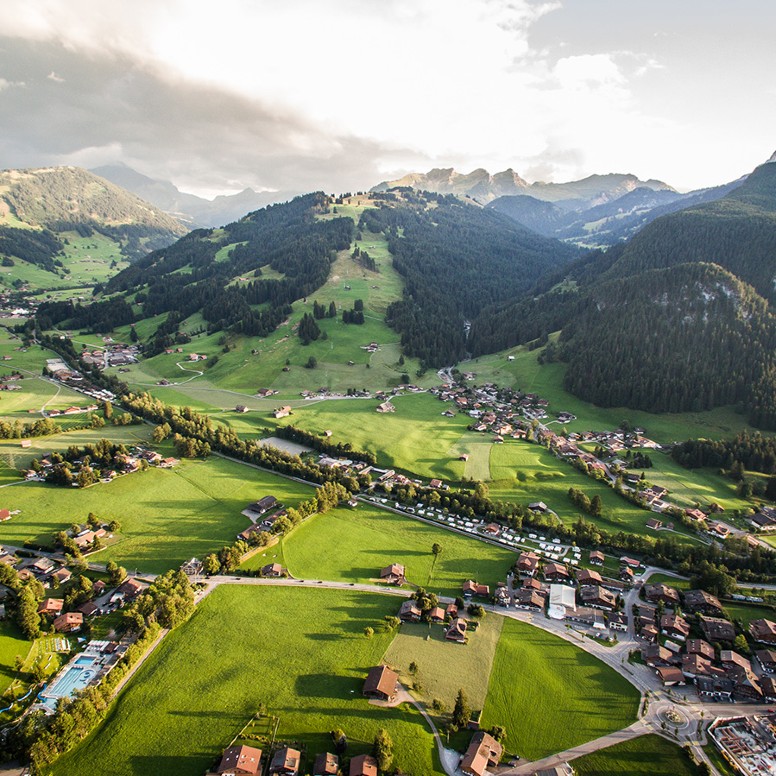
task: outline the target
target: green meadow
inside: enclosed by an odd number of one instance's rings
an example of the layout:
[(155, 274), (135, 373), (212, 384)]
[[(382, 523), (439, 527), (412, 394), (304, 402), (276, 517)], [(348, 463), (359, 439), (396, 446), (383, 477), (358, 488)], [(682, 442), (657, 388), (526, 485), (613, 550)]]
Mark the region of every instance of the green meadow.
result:
[(495, 724), (502, 725), (508, 730), (504, 749), (527, 759), (538, 759), (581, 744), (625, 727), (635, 721), (640, 700), (639, 692), (623, 677), (594, 657), (561, 638), (518, 621), (507, 619), (504, 623), (494, 660), (481, 725), (486, 729)]
[(621, 776), (626, 773), (630, 776), (698, 776), (700, 771), (677, 744), (673, 743), (658, 735), (643, 735), (574, 760), (572, 765), (579, 776)]
[[(297, 578), (370, 583), (379, 582), (379, 570), (392, 563), (404, 564), (408, 581), (441, 595), (454, 597), (460, 595), (463, 582), (472, 579), (493, 586), (504, 577), (517, 558), (513, 552), (400, 515), (361, 504), (356, 509), (342, 508), (308, 519), (282, 540), (279, 546), (253, 556), (246, 564), (245, 568), (256, 568), (266, 564), (274, 556)], [(435, 559), (431, 549), (435, 542), (442, 546), (442, 553)]]
[(206, 771), (263, 702), (279, 720), (277, 740), (300, 745), (306, 755), (302, 772), (308, 773), (316, 753), (332, 749), (330, 730), (341, 727), (347, 735), (349, 756), (369, 751), (377, 730), (384, 727), (394, 740), (394, 765), (411, 774), (442, 773), (432, 735), (417, 711), (405, 705), (392, 710), (373, 706), (360, 694), (367, 669), (379, 663), (393, 636), (379, 631), (369, 640), (363, 634), (364, 627), (377, 625), (396, 603), (390, 597), (346, 591), (228, 586), (217, 589), (198, 607), (190, 622), (170, 634), (142, 667), (112, 708), (106, 720), (78, 747), (55, 764), (54, 776), (92, 776), (109, 763), (112, 776), (188, 776)]
[(0, 526), (0, 543), (18, 546), (29, 540), (50, 544), (54, 534), (76, 522), (84, 522), (90, 511), (107, 521), (118, 520), (121, 526), (119, 536), (91, 558), (99, 563), (114, 560), (128, 568), (156, 574), (177, 567), (193, 556), (200, 557), (234, 541), (237, 534), (251, 523), (240, 513), (248, 503), (267, 495), (274, 495), (285, 504), (293, 506), (310, 497), (312, 488), (272, 474), (217, 457), (206, 460), (184, 460), (173, 469), (152, 468), (120, 477), (109, 483), (99, 483), (86, 489), (62, 488), (41, 483), (27, 483), (5, 490), (3, 503), (6, 508), (22, 512)]

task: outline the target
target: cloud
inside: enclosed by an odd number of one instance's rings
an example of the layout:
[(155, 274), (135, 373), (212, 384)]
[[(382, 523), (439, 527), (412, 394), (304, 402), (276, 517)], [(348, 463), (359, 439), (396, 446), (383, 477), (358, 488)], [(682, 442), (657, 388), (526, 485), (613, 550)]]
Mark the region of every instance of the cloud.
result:
[(48, 74), (47, 78), (55, 82), (60, 83), (64, 82), (64, 79), (58, 75), (53, 71), (52, 71)]

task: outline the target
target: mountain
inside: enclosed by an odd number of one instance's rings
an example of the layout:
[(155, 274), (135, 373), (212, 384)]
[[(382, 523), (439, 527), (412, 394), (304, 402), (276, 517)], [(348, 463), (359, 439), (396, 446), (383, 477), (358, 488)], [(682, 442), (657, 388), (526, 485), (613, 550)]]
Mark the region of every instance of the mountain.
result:
[[(379, 336), (395, 341), (386, 324), (399, 333), (405, 355), (418, 358), (424, 368), (453, 364), (467, 353), (467, 327), (484, 309), (524, 294), (545, 271), (575, 259), (578, 249), (533, 233), (497, 213), (454, 197), (405, 191), (355, 197), (359, 205), (315, 193), (257, 211), (216, 230), (194, 230), (172, 246), (156, 252), (122, 271), (105, 285), (103, 300), (84, 307), (67, 303), (48, 303), (38, 312), (50, 323), (105, 332), (141, 319), (163, 316), (146, 345), (146, 354), (159, 353), (179, 338), (184, 320), (201, 316), (208, 331), (264, 338), (315, 300), (311, 315), (291, 324), (288, 329), (309, 341), (316, 339), (320, 317), (334, 317), (339, 322), (365, 324), (364, 310), (380, 323)], [(335, 262), (353, 275), (359, 298), (351, 300), (352, 310), (336, 305), (328, 295), (323, 316), (315, 293), (342, 295), (331, 269)], [(385, 287), (377, 304), (372, 305), (373, 290)], [(368, 253), (377, 249), (384, 269)]]
[[(71, 263), (78, 260), (91, 262), (92, 268), (83, 271), (85, 281), (98, 274), (101, 280), (105, 274), (103, 264), (107, 261), (115, 265), (124, 260), (133, 261), (155, 249), (169, 245), (187, 231), (180, 223), (158, 209), (117, 186), (82, 169), (73, 167), (0, 171), (0, 253), (5, 267), (18, 267), (7, 272), (3, 282), (13, 281), (15, 287), (30, 287), (30, 282), (38, 287), (54, 286), (71, 272)], [(16, 265), (18, 259), (52, 276), (31, 271), (25, 264)], [(84, 242), (89, 240), (95, 254), (86, 253)]]
[(275, 203), (289, 200), (301, 192), (256, 192), (249, 188), (233, 195), (220, 195), (211, 200), (181, 191), (171, 182), (146, 176), (123, 164), (115, 164), (93, 168), (91, 172), (131, 192), (154, 205), (186, 225), (194, 227), (213, 227), (235, 221), (247, 213)]
[(528, 195), (542, 201), (555, 203), (564, 211), (586, 209), (619, 197), (640, 187), (660, 191), (673, 189), (663, 182), (654, 180), (642, 181), (632, 174), (593, 175), (581, 180), (558, 184), (539, 182), (529, 184), (511, 169), (492, 175), (482, 168), (463, 175), (451, 168), (437, 168), (425, 173), (411, 173), (397, 180), (383, 182), (372, 188), (372, 192), (383, 192), (396, 187), (406, 187), (430, 192), (468, 197), (481, 204), (486, 204), (499, 197), (514, 195)]

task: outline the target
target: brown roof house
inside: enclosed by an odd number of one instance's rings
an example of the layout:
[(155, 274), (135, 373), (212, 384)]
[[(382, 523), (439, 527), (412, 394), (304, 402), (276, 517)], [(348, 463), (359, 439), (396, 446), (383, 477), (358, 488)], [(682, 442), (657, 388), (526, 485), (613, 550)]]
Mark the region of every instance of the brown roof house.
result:
[(380, 571), (380, 580), (391, 585), (402, 585), (405, 581), (405, 566), (400, 564), (391, 564)]
[(460, 770), (467, 776), (484, 776), (488, 767), (495, 767), (499, 764), (503, 751), (502, 746), (491, 735), (479, 730), (472, 738), (471, 742), (460, 764)]
[(220, 763), (215, 772), (216, 773), (223, 776), (255, 776), (261, 773), (261, 764), (262, 750), (248, 746), (232, 746), (225, 750)]
[(468, 597), (474, 595), (486, 597), (489, 596), (489, 586), (483, 584), (479, 584), (471, 580), (467, 580), (462, 587), (464, 597)]
[(661, 601), (666, 605), (671, 606), (677, 606), (680, 602), (679, 592), (676, 589), (663, 584), (658, 584), (654, 585), (645, 585), (644, 590), (645, 596), (648, 601), (655, 603)]
[(709, 616), (720, 617), (723, 613), (723, 608), (718, 598), (703, 590), (689, 590), (684, 593), (684, 608), (688, 611), (694, 613), (701, 613)]
[(705, 617), (700, 614), (700, 626), (706, 638), (709, 642), (724, 641), (733, 641), (735, 638), (735, 628), (729, 621), (719, 618)]
[(605, 560), (605, 556), (603, 552), (597, 551), (591, 551), (589, 557), (589, 562), (593, 565), (604, 565)]
[(409, 599), (402, 603), (399, 612), (399, 619), (406, 622), (417, 622), (420, 620), (422, 613), (421, 609), (417, 606), (415, 600)]
[(522, 552), (518, 558), (516, 565), (519, 573), (533, 576), (538, 569), (539, 560), (539, 556), (532, 552)]
[(78, 631), (82, 627), (84, 620), (84, 615), (80, 612), (70, 612), (59, 615), (53, 622), (53, 626), (56, 631), (65, 633)]
[(312, 776), (336, 776), (339, 769), (339, 757), (335, 754), (326, 752), (317, 754), (312, 772)]
[(466, 620), (459, 618), (457, 618), (450, 623), (445, 633), (445, 639), (461, 643), (465, 643), (468, 624)]
[(672, 614), (666, 614), (661, 617), (660, 623), (661, 633), (669, 637), (682, 641), (686, 640), (690, 633), (690, 625), (683, 617)]
[(352, 758), (350, 763), (349, 776), (378, 776), (378, 767), (376, 759), (369, 755), (364, 754)]
[(276, 775), (281, 776), (297, 776), (300, 767), (301, 751), (288, 747), (284, 747), (275, 752), (272, 758), (268, 774), (272, 776)]
[(776, 645), (776, 623), (766, 619), (758, 619), (751, 622), (749, 628), (750, 635), (757, 642), (769, 645)]
[(396, 693), (398, 685), (398, 674), (386, 665), (380, 665), (370, 669), (363, 687), (363, 695), (372, 698), (383, 700), (389, 700), (393, 698)]
[(560, 582), (560, 583), (570, 580), (569, 574), (565, 566), (561, 564), (551, 562), (544, 565), (543, 576), (546, 581)]
[(59, 615), (62, 611), (64, 603), (62, 599), (50, 598), (46, 598), (41, 603), (38, 609), (38, 613), (41, 614), (52, 617)]

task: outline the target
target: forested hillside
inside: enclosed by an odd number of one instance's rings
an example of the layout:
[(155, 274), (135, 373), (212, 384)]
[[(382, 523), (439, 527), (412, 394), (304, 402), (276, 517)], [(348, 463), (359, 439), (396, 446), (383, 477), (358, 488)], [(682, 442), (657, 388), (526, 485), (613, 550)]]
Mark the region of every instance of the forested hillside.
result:
[(390, 306), (387, 313), (387, 322), (400, 332), (402, 345), (407, 354), (420, 358), (426, 365), (436, 367), (452, 364), (464, 357), (469, 348), (467, 341), (467, 324), (474, 322), (483, 311), (495, 304), (516, 298), (529, 290), (541, 274), (551, 268), (566, 264), (577, 255), (577, 250), (554, 240), (542, 237), (512, 222), (500, 214), (463, 203), (453, 196), (405, 193), (402, 204), (364, 211), (359, 226), (372, 232), (386, 232), (394, 265), (405, 281), (404, 297)]
[[(313, 292), (325, 282), (337, 252), (350, 246), (354, 225), (349, 217), (320, 221), (314, 216), (328, 208), (329, 198), (320, 193), (307, 195), (284, 205), (271, 206), (217, 230), (195, 230), (168, 248), (151, 254), (114, 277), (106, 286), (106, 294), (120, 293), (140, 307), (136, 320), (168, 312), (167, 321), (161, 325), (149, 352), (156, 352), (172, 343), (180, 321), (198, 311), (214, 330), (226, 329), (252, 336), (264, 336), (275, 329), (290, 311), (290, 303)], [(119, 297), (86, 307), (74, 306), (69, 303), (44, 305), (40, 311), (52, 324), (68, 320), (72, 326), (106, 330), (133, 321), (126, 319), (131, 307)], [(282, 277), (264, 278), (260, 267), (269, 267)], [(247, 282), (236, 284), (232, 282), (239, 275)]]

